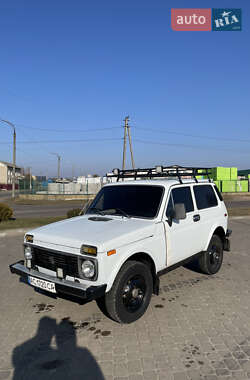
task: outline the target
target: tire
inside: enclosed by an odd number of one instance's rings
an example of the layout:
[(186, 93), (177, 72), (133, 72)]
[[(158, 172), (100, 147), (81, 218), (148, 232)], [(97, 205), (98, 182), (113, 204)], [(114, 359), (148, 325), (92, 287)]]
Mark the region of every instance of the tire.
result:
[(213, 235), (209, 244), (207, 251), (203, 252), (199, 259), (199, 266), (202, 272), (209, 275), (212, 275), (216, 273), (220, 270), (223, 260), (223, 244), (219, 236), (217, 235)]
[(120, 323), (132, 323), (141, 317), (145, 312), (150, 302), (153, 289), (153, 281), (151, 272), (149, 268), (146, 264), (136, 261), (128, 261), (123, 265), (116, 278), (110, 291), (105, 296), (105, 303), (107, 312), (112, 319)]

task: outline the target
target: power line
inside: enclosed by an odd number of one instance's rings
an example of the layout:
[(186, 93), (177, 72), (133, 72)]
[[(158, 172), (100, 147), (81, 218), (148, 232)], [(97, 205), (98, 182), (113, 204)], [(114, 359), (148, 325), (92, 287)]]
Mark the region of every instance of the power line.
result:
[[(224, 141), (238, 142), (245, 143), (250, 143), (250, 140), (246, 139), (241, 139), (225, 137), (212, 136), (192, 134), (186, 133), (167, 130), (147, 128), (134, 126), (132, 127), (138, 130), (156, 133), (162, 133), (175, 135), (194, 138), (212, 140), (216, 140), (220, 139)], [(19, 128), (30, 129), (32, 130), (48, 132), (67, 133), (72, 133), (70, 132), (79, 133), (98, 132), (110, 130), (120, 129), (120, 127), (93, 128), (83, 129), (69, 129), (65, 130), (65, 129), (42, 128), (33, 127), (29, 125), (23, 124), (14, 124)]]
[(69, 133), (73, 132), (80, 133), (94, 132), (110, 130), (116, 129), (120, 129), (120, 127), (109, 127), (103, 128), (77, 129), (66, 129), (68, 130), (61, 129), (43, 128), (39, 128), (33, 127), (26, 125), (20, 124), (16, 124), (19, 128), (23, 128), (40, 131), (65, 133)]
[(249, 143), (250, 141), (250, 140), (244, 139), (240, 139), (224, 137), (214, 136), (196, 135), (179, 132), (165, 130), (155, 129), (146, 128), (134, 126), (135, 129), (145, 131), (163, 133), (177, 135), (188, 137), (204, 139), (216, 140), (216, 141), (220, 140), (223, 141), (227, 141), (240, 142)]
[[(158, 142), (154, 141), (149, 141), (137, 139), (135, 139), (133, 140), (139, 143), (155, 145), (169, 146), (178, 147), (188, 148), (201, 149), (209, 149), (211, 152), (215, 150), (220, 151), (224, 151), (231, 152), (232, 154), (232, 149), (228, 149), (217, 147), (212, 146), (196, 145), (181, 144), (173, 143)], [(240, 151), (235, 153), (239, 154), (248, 154), (249, 156), (249, 152)]]
[[(49, 140), (31, 141), (33, 140), (27, 141), (18, 141), (18, 144), (38, 144), (57, 143), (69, 143), (88, 142), (95, 142), (112, 141), (123, 140), (123, 138), (97, 138), (95, 139), (86, 139), (68, 140), (70, 139), (64, 140)], [(12, 144), (9, 142), (0, 142), (0, 144)]]

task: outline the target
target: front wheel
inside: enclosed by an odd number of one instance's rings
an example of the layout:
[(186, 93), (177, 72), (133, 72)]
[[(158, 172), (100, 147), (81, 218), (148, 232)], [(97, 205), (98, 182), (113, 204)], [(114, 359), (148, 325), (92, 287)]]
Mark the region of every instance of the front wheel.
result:
[(207, 251), (203, 252), (199, 259), (199, 266), (202, 271), (203, 272), (209, 275), (215, 274), (216, 273), (220, 270), (223, 260), (223, 245), (221, 240), (219, 236), (215, 235), (213, 235), (209, 244)]
[(141, 317), (145, 312), (149, 304), (152, 295), (153, 287), (153, 281), (151, 272), (148, 266), (143, 263), (135, 261), (128, 261), (123, 266), (117, 276), (110, 291), (105, 295), (105, 302), (107, 311), (111, 318), (121, 323), (130, 323), (135, 321)]

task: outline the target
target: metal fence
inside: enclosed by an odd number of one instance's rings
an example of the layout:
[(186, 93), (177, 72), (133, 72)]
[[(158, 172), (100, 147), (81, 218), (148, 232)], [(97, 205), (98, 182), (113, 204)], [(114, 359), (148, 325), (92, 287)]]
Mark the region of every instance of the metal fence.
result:
[(68, 183), (41, 183), (34, 180), (31, 185), (26, 183), (19, 184), (19, 191), (17, 191), (21, 194), (48, 194), (55, 195), (59, 194), (61, 195), (65, 194), (65, 195), (69, 194), (74, 195), (94, 195), (98, 193), (102, 186), (102, 182), (94, 183), (86, 181), (86, 183), (72, 183), (74, 182)]

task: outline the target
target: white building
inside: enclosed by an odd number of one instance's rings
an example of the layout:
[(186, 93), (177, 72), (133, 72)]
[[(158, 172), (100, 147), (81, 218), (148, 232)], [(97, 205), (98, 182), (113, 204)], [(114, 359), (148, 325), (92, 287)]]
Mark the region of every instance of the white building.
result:
[[(8, 162), (0, 161), (0, 188), (2, 188), (11, 189), (13, 177), (13, 164)], [(18, 185), (18, 180), (21, 178), (23, 178), (22, 172), (22, 168), (18, 166), (16, 166), (15, 171), (16, 182)]]

